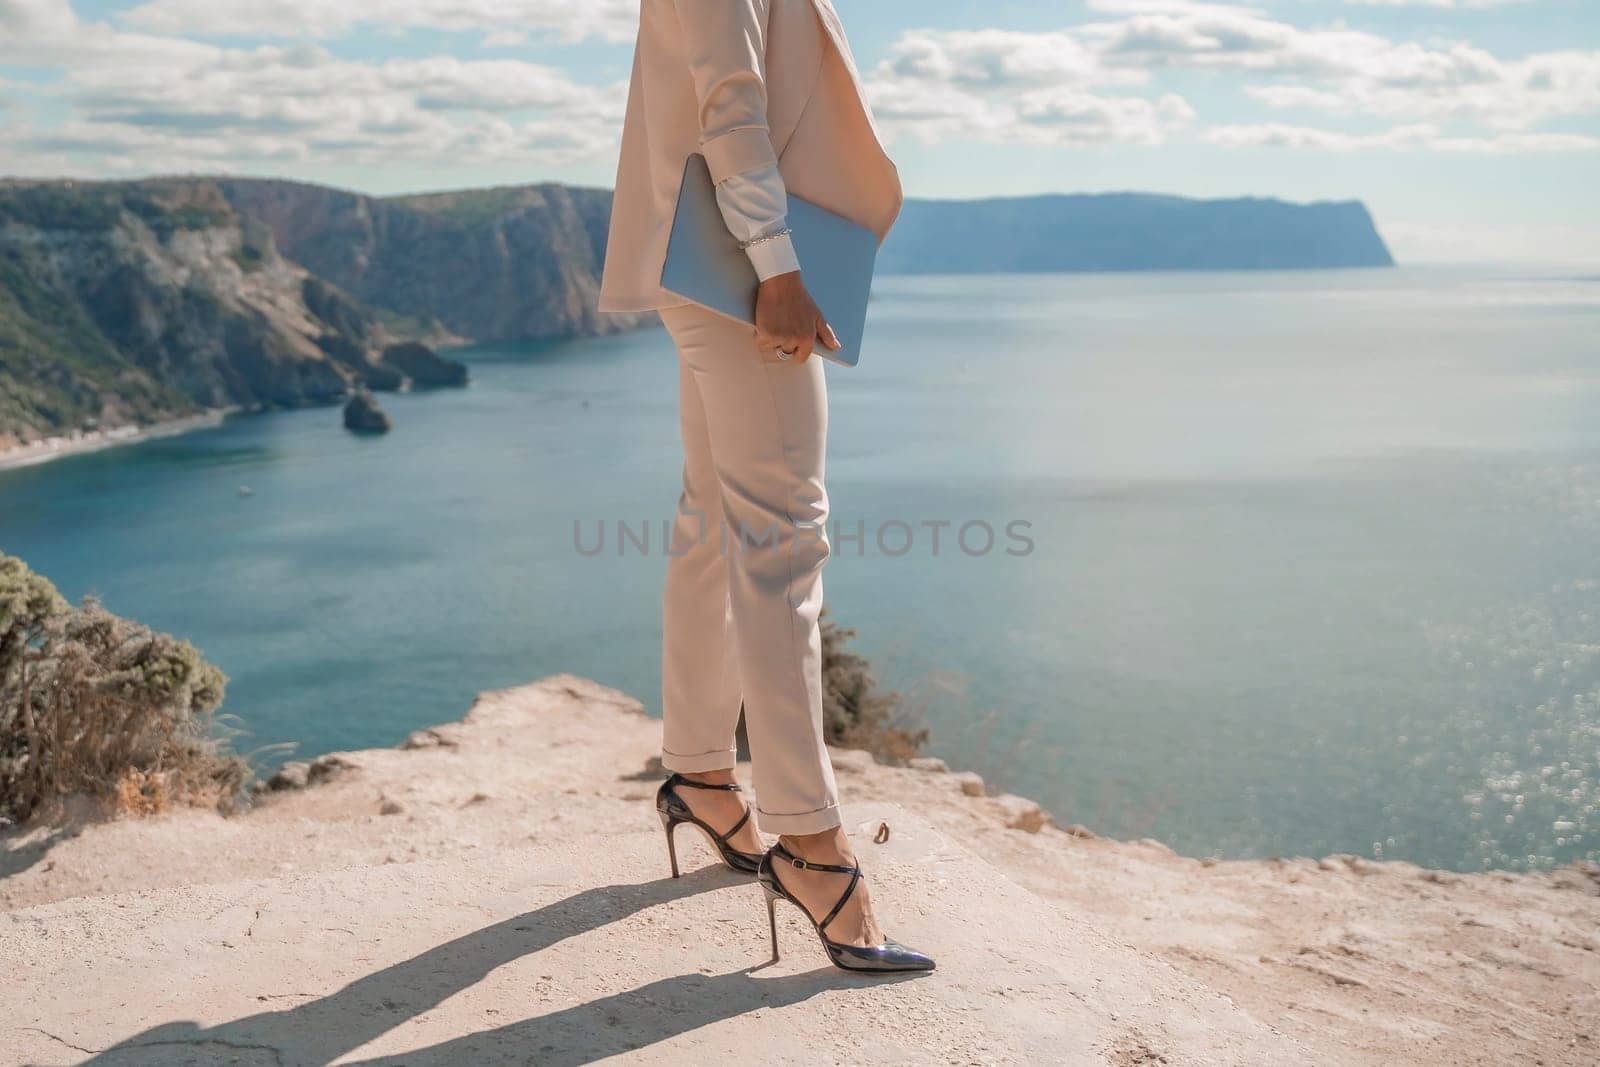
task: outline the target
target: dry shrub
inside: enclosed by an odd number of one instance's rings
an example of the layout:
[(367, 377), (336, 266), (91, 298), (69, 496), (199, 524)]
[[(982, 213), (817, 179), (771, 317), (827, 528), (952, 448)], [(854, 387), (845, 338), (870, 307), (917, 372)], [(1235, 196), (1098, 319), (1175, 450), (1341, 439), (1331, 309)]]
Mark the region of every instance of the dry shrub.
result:
[(855, 630), (838, 626), (824, 611), (821, 623), (824, 731), (829, 744), (868, 750), (882, 761), (900, 764), (920, 753), (928, 738), (928, 730), (919, 727), (897, 693), (880, 691), (868, 659), (848, 647), (848, 642), (857, 635)]
[(51, 803), (79, 794), (98, 799), (114, 810), (145, 814), (178, 803), (228, 807), (240, 796), (249, 768), (216, 734), (213, 716), (222, 701), (227, 679), (189, 644), (107, 612), (92, 599), (73, 609), (46, 580), (32, 573), (20, 560), (0, 554), (0, 822), (20, 823)]
[(172, 804), (172, 794), (170, 786), (170, 775), (165, 772), (147, 772), (130, 767), (120, 776), (115, 784), (112, 803), (113, 808), (120, 813), (134, 815), (151, 815), (165, 810)]

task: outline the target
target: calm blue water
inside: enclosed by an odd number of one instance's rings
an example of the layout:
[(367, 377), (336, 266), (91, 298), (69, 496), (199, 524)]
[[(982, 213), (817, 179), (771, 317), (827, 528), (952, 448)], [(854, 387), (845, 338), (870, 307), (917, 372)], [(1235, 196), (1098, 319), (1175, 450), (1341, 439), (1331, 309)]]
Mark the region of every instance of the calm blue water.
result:
[[(1120, 836), (1155, 835), (1187, 853), (1251, 856), (1353, 852), (1465, 869), (1600, 858), (1600, 282), (1488, 270), (884, 279), (876, 295), (864, 366), (832, 369), (830, 488), (844, 536), (827, 573), (828, 600), (889, 684), (903, 691), (933, 730), (932, 752), (1042, 801), (1059, 816)], [(296, 740), (300, 754), (395, 743), (412, 729), (461, 715), (477, 691), (573, 670), (657, 702), (661, 525), (676, 500), (677, 457), (674, 362), (664, 333), (649, 331), (615, 339), (466, 349), (475, 380), (468, 390), (383, 398), (398, 428), (382, 440), (348, 436), (335, 408), (239, 418), (217, 429), (0, 475), (0, 548), (23, 557), (73, 597), (97, 593), (113, 610), (192, 639), (232, 676), (228, 708), (250, 731), (244, 747)], [(617, 521), (651, 525), (651, 553), (618, 552)]]

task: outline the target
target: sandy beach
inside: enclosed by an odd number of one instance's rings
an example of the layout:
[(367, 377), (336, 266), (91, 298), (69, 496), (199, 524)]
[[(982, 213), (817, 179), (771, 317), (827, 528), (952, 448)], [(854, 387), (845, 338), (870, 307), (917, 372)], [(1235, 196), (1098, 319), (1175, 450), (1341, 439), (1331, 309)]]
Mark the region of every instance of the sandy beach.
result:
[(172, 436), (219, 425), (225, 418), (242, 410), (239, 406), (211, 409), (192, 415), (144, 426), (128, 425), (105, 430), (83, 431), (45, 438), (38, 441), (0, 449), (0, 471), (36, 465), (75, 455), (80, 455), (154, 439)]
[[(923, 980), (878, 985), (833, 972), (794, 912), (783, 917), (781, 962), (768, 961), (765, 916), (756, 887), (711, 864), (703, 844), (684, 833), (685, 880), (671, 881), (653, 808), (659, 726), (628, 696), (571, 675), (482, 695), (464, 720), (417, 732), (400, 748), (344, 753), (293, 768), (253, 811), (229, 819), (201, 810), (0, 835), (0, 969), (22, 977), (0, 989), (0, 1046), (13, 1063), (329, 1063), (581, 1063), (612, 1054), (626, 1062), (677, 1063), (723, 1054), (761, 1063), (1084, 1063), (1593, 1064), (1600, 1041), (1600, 870), (1571, 867), (1540, 874), (1458, 874), (1348, 856), (1256, 861), (1193, 860), (1152, 841), (1109, 841), (1020, 797), (988, 795), (980, 780), (928, 761), (911, 768), (882, 766), (862, 751), (833, 751), (852, 831), (890, 932), (937, 955), (941, 969)], [(887, 844), (872, 842), (880, 822), (892, 827)]]

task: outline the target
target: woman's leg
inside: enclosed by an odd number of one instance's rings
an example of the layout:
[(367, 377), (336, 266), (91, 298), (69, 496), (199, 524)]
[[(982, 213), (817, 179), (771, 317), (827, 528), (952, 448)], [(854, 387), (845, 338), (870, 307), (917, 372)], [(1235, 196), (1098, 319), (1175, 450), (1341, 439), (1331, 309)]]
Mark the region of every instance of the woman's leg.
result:
[[(708, 542), (720, 547), (724, 584), (716, 586), (705, 556), (669, 564), (669, 593), (708, 599), (696, 611), (668, 609), (668, 628), (698, 618), (703, 629), (666, 638), (676, 663), (687, 671), (699, 664), (705, 677), (681, 681), (679, 693), (724, 692), (715, 671), (733, 660), (744, 702), (761, 828), (780, 834), (792, 854), (827, 865), (855, 861), (848, 838), (841, 827), (836, 787), (822, 732), (820, 634), (817, 621), (822, 601), (821, 570), (828, 556), (824, 462), (827, 416), (826, 384), (820, 356), (799, 365), (767, 359), (756, 347), (750, 328), (689, 305), (661, 312), (679, 350), (686, 461), (685, 500), (708, 508)], [(864, 880), (828, 927), (828, 937), (848, 944), (873, 945), (883, 942)], [(818, 918), (827, 913), (847, 885), (844, 876), (823, 871), (787, 869), (783, 881)], [(701, 716), (702, 739), (677, 743), (712, 745), (733, 723)], [(726, 590), (728, 611), (720, 627), (711, 621), (711, 588)], [(723, 537), (711, 534), (718, 510), (727, 528)], [(684, 719), (697, 715), (692, 704), (677, 705)], [(686, 579), (680, 587), (671, 582), (674, 573)]]
[[(819, 357), (801, 364), (763, 360), (750, 328), (691, 305), (661, 312), (686, 370), (685, 395), (696, 395), (721, 510), (707, 517), (712, 527), (720, 516), (727, 529), (706, 531), (710, 548), (722, 553), (734, 656), (750, 742), (760, 827), (784, 835), (817, 834), (839, 826), (837, 791), (822, 735), (820, 638), (817, 621), (822, 601), (821, 571), (827, 557), (827, 499), (823, 482), (827, 411), (825, 379)], [(702, 582), (691, 609), (668, 608), (668, 628), (681, 619), (699, 619), (699, 628), (666, 638), (677, 663), (715, 672), (725, 664), (728, 628), (709, 621), (707, 564), (699, 556), (692, 564), (675, 558), (670, 565), (687, 580), (696, 577)], [(692, 741), (669, 728), (670, 745), (713, 745), (709, 724)], [(723, 693), (711, 681), (680, 684)], [(686, 486), (706, 471), (688, 470)], [(682, 708), (708, 723), (707, 713)], [(705, 502), (710, 492), (698, 492), (693, 500)], [(683, 646), (704, 643), (699, 652)], [(669, 601), (675, 589), (669, 576)]]
[(730, 770), (736, 765), (735, 734), (741, 698), (729, 616), (727, 569), (718, 536), (722, 506), (699, 389), (686, 361), (679, 359), (680, 427), (684, 453), (683, 484), (671, 537), (663, 606), (663, 766), (682, 773)]
[[(715, 784), (734, 783), (735, 734), (741, 701), (739, 680), (732, 639), (726, 561), (719, 548), (718, 532), (722, 507), (699, 391), (687, 364), (679, 359), (680, 426), (684, 455), (682, 490), (670, 538), (663, 613), (663, 766), (698, 781)], [(679, 795), (695, 814), (717, 830), (736, 826), (747, 807), (740, 793), (688, 789)], [(728, 843), (743, 853), (758, 853), (764, 848), (754, 819), (748, 819)]]

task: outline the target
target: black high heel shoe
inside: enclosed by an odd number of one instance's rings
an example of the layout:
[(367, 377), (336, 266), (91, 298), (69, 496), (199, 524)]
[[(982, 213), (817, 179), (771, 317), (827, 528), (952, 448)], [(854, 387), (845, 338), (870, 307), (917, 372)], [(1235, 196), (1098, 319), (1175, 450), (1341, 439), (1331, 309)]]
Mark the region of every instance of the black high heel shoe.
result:
[[(884, 973), (930, 971), (936, 968), (932, 958), (889, 939), (879, 946), (854, 946), (833, 941), (826, 936), (825, 929), (843, 908), (862, 878), (859, 866), (831, 865), (805, 861), (794, 856), (779, 844), (770, 849), (761, 859), (757, 872), (766, 900), (774, 961), (779, 957), (775, 912), (776, 901), (781, 898), (795, 904), (812, 924), (832, 963), (843, 970)], [(816, 870), (851, 875), (850, 882), (826, 916), (819, 923), (801, 902), (783, 886), (776, 876), (774, 865), (775, 858), (803, 870)]]
[(755, 872), (761, 860), (760, 854), (744, 853), (731, 847), (728, 840), (741, 829), (751, 816), (748, 805), (738, 821), (728, 830), (720, 833), (694, 814), (676, 791), (677, 787), (688, 787), (708, 790), (741, 791), (737, 783), (717, 784), (698, 782), (674, 773), (657, 789), (656, 806), (666, 835), (673, 878), (679, 877), (679, 869), (675, 851), (674, 832), (680, 824), (693, 824), (705, 834), (728, 867), (737, 872), (749, 874)]

